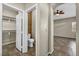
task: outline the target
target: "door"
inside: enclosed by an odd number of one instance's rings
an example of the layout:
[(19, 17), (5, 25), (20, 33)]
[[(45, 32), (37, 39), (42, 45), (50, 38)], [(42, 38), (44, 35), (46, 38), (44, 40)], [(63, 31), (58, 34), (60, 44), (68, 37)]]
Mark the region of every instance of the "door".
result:
[(28, 50), (28, 38), (26, 32), (27, 34), (27, 26), (26, 23), (27, 25), (26, 21), (28, 21), (23, 17), (25, 17), (25, 13), (23, 12), (24, 13), (20, 12), (19, 13), (16, 17), (16, 48), (23, 53), (26, 53)]
[(19, 13), (16, 17), (16, 48), (20, 51), (22, 52), (22, 47), (21, 49), (22, 45), (22, 41), (21, 37), (22, 39), (21, 27), (21, 14)]

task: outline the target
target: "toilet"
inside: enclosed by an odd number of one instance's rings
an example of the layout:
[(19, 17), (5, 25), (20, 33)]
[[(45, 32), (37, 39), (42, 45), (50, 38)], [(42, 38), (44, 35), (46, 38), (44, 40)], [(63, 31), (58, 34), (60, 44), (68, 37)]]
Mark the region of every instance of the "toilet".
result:
[(33, 47), (34, 39), (30, 38), (32, 39), (28, 39), (28, 45), (29, 47)]
[(34, 39), (29, 37), (31, 37), (30, 33), (29, 35), (28, 33), (28, 45), (29, 47), (33, 47)]

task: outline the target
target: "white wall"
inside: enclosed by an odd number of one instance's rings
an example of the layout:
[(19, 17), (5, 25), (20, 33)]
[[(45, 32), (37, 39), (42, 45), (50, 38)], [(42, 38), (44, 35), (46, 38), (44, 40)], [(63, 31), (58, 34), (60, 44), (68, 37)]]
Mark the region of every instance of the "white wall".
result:
[(79, 4), (77, 2), (76, 6), (77, 4), (77, 8), (75, 9), (77, 9), (76, 14), (77, 25), (76, 28), (77, 26), (76, 37), (76, 55), (79, 56)]
[(34, 5), (36, 3), (25, 3), (25, 10)]
[[(16, 31), (14, 30), (8, 30), (4, 31), (3, 29), (2, 38), (2, 45), (6, 45), (12, 43), (14, 43), (16, 40)], [(9, 34), (10, 32), (10, 36)]]
[(16, 23), (14, 22), (3, 21), (3, 30), (16, 30)]
[(23, 10), (27, 9), (36, 3), (7, 3), (13, 6)]
[[(39, 6), (38, 7), (40, 12), (38, 14), (40, 15), (36, 17), (38, 18), (39, 17), (41, 18), (37, 19), (39, 21), (37, 25), (39, 24), (39, 26), (37, 27), (39, 31), (38, 32), (37, 34), (38, 40), (37, 44), (38, 42), (38, 55), (41, 56), (47, 56), (48, 54), (48, 14), (49, 16), (48, 10), (49, 12), (48, 4), (44, 3), (46, 4), (41, 3), (37, 5)], [(38, 36), (38, 34), (39, 34), (39, 35)]]
[(55, 15), (54, 17), (55, 21), (57, 19), (64, 19), (65, 18), (72, 17), (76, 16), (76, 4), (74, 3), (64, 3), (66, 4), (62, 4), (55, 8), (55, 12), (58, 8), (58, 10), (63, 10), (64, 12), (64, 14), (62, 15), (57, 15), (59, 16)]
[(32, 11), (32, 35), (35, 40), (35, 25), (36, 13), (36, 9)]
[(48, 26), (48, 50), (50, 55), (53, 51), (54, 49), (54, 23), (53, 12), (54, 6), (53, 8), (51, 4), (49, 4), (49, 13)]
[[(4, 16), (12, 17), (16, 18), (16, 15), (19, 13), (17, 11), (13, 10), (10, 8), (3, 5), (3, 9), (2, 14)], [(3, 30), (15, 30), (16, 24), (16, 22), (14, 21), (9, 22), (7, 21), (3, 21)], [(4, 18), (3, 17), (3, 19), (4, 19)], [(15, 20), (15, 19), (14, 18), (14, 20)]]
[[(3, 22), (2, 25), (4, 26), (2, 28), (3, 29), (3, 33), (2, 33), (3, 36), (2, 37), (3, 37), (2, 40), (3, 42), (2, 43), (3, 45), (9, 44), (15, 42), (15, 39), (16, 39), (16, 22), (15, 21), (11, 21), (9, 22), (9, 21), (5, 21), (3, 20)], [(3, 11), (2, 11), (2, 14), (3, 16), (13, 17), (16, 18), (17, 13), (18, 14), (18, 12), (16, 10), (14, 10), (6, 6), (3, 5)], [(10, 32), (10, 38), (8, 34)], [(16, 19), (13, 19), (16, 20)], [(4, 19), (4, 18), (3, 18)]]
[[(76, 32), (73, 32), (76, 30), (76, 23), (75, 26), (73, 29), (74, 31), (72, 31), (72, 22), (76, 22), (76, 17), (71, 17), (73, 18), (68, 18), (57, 20), (54, 21), (54, 35), (56, 36), (65, 37), (72, 38), (76, 38)], [(75, 27), (75, 30), (74, 29)]]
[(20, 9), (23, 9), (24, 11), (25, 7), (25, 3), (7, 3), (9, 4)]
[(13, 10), (10, 8), (3, 5), (3, 9), (2, 14), (5, 16), (14, 17), (15, 18), (18, 13), (17, 11)]
[(2, 54), (2, 4), (0, 2), (0, 57)]

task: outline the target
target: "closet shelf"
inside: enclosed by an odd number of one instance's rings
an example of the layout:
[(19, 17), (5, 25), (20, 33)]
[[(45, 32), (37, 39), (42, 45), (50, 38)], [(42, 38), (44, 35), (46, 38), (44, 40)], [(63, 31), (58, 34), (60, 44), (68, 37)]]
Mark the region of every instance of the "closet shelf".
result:
[(11, 29), (13, 30), (9, 29), (3, 29), (3, 31), (16, 31), (16, 29)]
[(3, 22), (4, 20), (7, 21), (16, 21), (16, 18), (7, 16), (2, 16)]

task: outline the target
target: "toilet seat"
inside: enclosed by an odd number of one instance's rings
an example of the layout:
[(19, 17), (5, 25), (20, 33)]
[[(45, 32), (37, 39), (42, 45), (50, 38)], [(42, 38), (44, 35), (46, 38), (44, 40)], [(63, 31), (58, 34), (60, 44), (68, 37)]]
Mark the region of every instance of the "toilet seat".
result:
[(28, 39), (29, 42), (34, 42), (34, 39)]

